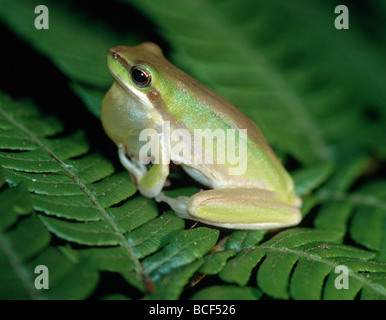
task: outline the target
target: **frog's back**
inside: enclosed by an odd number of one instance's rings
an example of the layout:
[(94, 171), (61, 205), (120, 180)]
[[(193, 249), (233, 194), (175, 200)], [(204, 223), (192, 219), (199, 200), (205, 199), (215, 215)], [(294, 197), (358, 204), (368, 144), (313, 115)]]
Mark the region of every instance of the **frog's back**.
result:
[[(210, 180), (216, 181), (219, 187), (238, 186), (248, 186), (271, 190), (283, 194), (293, 193), (294, 186), (291, 178), (264, 138), (258, 127), (238, 109), (228, 101), (199, 83), (194, 79), (186, 75), (167, 93), (161, 95), (168, 100), (164, 102), (167, 107), (166, 117), (171, 123), (175, 123), (174, 128), (184, 128), (188, 130), (194, 135), (195, 130), (201, 130), (210, 129), (203, 134), (207, 139), (210, 134), (215, 137), (216, 130), (224, 131), (225, 141), (225, 162), (218, 162), (216, 144), (214, 143), (213, 155), (214, 164), (202, 163), (198, 165), (192, 164), (185, 164), (191, 168), (200, 172)], [(232, 153), (228, 154), (227, 143), (232, 136), (231, 130), (234, 130), (235, 157), (232, 159), (239, 161), (235, 164), (229, 157)], [(242, 143), (246, 146), (245, 150), (241, 147)], [(193, 146), (197, 153), (197, 145)], [(230, 173), (232, 169), (234, 173)]]
[[(232, 164), (229, 158), (225, 156), (225, 163), (218, 163), (215, 149), (213, 150), (214, 164), (204, 163), (199, 164), (183, 163), (192, 172), (204, 175), (210, 181), (216, 181), (218, 187), (241, 186), (248, 186), (271, 190), (284, 195), (294, 195), (294, 185), (291, 178), (266, 141), (258, 127), (236, 107), (228, 101), (179, 69), (165, 59), (158, 47), (146, 43), (145, 48), (150, 47), (146, 59), (158, 73), (154, 80), (154, 87), (157, 96), (163, 97), (158, 106), (163, 119), (169, 121), (172, 129), (185, 129), (194, 135), (195, 130), (203, 130), (208, 129), (213, 133), (217, 130), (223, 130), (227, 142), (229, 130), (236, 130), (236, 140), (246, 144), (246, 154), (239, 154), (239, 163)], [(230, 174), (229, 169), (239, 167), (242, 162), (246, 164), (237, 174)], [(236, 143), (236, 154), (241, 150)], [(240, 132), (240, 141), (237, 137)], [(246, 130), (246, 136), (242, 129)]]

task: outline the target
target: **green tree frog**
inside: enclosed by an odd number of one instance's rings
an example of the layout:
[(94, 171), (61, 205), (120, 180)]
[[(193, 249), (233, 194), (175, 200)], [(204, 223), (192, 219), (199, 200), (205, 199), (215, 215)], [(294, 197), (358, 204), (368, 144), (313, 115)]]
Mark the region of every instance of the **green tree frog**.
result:
[[(166, 202), (180, 217), (197, 221), (210, 225), (233, 229), (268, 229), (292, 226), (298, 224), (301, 219), (300, 207), (302, 202), (295, 193), (294, 182), (265, 140), (257, 126), (235, 106), (182, 71), (165, 59), (160, 48), (154, 43), (146, 42), (134, 47), (117, 46), (110, 49), (107, 54), (107, 66), (115, 81), (102, 101), (101, 119), (105, 131), (117, 146), (121, 163), (128, 171), (142, 194), (159, 202)], [(161, 191), (168, 181), (170, 161), (176, 162), (193, 178), (207, 188), (191, 196), (168, 197)], [(152, 161), (152, 165), (146, 165), (140, 155), (146, 146), (149, 147), (149, 139), (141, 139), (141, 134), (147, 130), (152, 131), (151, 140), (155, 151), (145, 153)], [(232, 151), (239, 155), (239, 163), (235, 163), (235, 157), (223, 157)], [(216, 131), (224, 134), (212, 135), (212, 142), (204, 140)], [(165, 131), (164, 127), (170, 128), (168, 135)], [(215, 142), (223, 142), (222, 147)], [(241, 160), (246, 165), (240, 166)]]

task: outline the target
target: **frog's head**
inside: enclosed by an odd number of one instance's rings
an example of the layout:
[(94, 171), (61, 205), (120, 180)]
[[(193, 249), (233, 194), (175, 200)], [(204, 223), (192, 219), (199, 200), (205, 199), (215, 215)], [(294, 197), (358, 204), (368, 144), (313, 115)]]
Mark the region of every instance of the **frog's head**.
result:
[[(168, 65), (168, 61), (164, 57), (161, 50), (156, 44), (149, 42), (145, 42), (137, 46), (132, 47), (118, 46), (109, 49), (107, 56), (107, 62), (108, 68), (117, 83), (129, 94), (134, 98), (138, 99), (145, 106), (149, 104), (148, 98), (148, 93), (153, 90), (158, 90), (160, 85), (161, 85), (163, 69)], [(149, 102), (153, 104), (154, 100)]]
[(106, 131), (113, 140), (117, 143), (122, 143), (129, 136), (137, 135), (142, 129), (157, 126), (162, 124), (162, 119), (158, 109), (161, 99), (161, 95), (158, 88), (164, 85), (162, 74), (169, 63), (164, 57), (160, 48), (156, 45), (150, 42), (146, 42), (134, 47), (117, 46), (110, 49), (107, 54), (107, 62), (108, 68), (114, 79), (114, 84), (104, 99), (102, 106), (102, 112), (101, 116), (103, 125)]

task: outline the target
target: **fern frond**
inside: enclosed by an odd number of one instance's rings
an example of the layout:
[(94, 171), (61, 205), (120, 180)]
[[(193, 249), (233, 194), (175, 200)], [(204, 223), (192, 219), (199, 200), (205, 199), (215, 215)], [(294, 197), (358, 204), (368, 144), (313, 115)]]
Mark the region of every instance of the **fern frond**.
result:
[[(0, 299), (83, 299), (92, 293), (99, 280), (97, 269), (86, 259), (75, 263), (62, 254), (60, 250), (49, 246), (51, 236), (34, 212), (32, 206), (32, 200), (25, 184), (20, 184), (5, 189), (0, 192), (0, 264), (2, 272), (0, 279)], [(36, 271), (36, 266), (45, 265), (49, 271), (48, 291), (36, 285), (37, 278), (40, 272)], [(1, 175), (2, 170), (0, 166)]]
[[(174, 283), (178, 279), (177, 275), (172, 276), (177, 269), (185, 267), (193, 273), (203, 262), (195, 263), (216, 244), (219, 231), (203, 227), (192, 230), (183, 230), (184, 222), (174, 214), (166, 213), (158, 217), (157, 210), (152, 200), (141, 197), (130, 199), (136, 190), (127, 172), (112, 174), (113, 166), (99, 155), (88, 154), (88, 144), (81, 134), (57, 138), (62, 129), (55, 121), (44, 119), (32, 105), (18, 104), (0, 95), (0, 147), (1, 151), (0, 162), (4, 167), (3, 179), (14, 185), (22, 183), (28, 196), (30, 206), (39, 213), (35, 219), (46, 235), (52, 233), (70, 243), (76, 243), (90, 248), (79, 249), (63, 248), (62, 252), (77, 262), (90, 259), (90, 265), (95, 269), (113, 271), (121, 273), (125, 279), (145, 293), (148, 289), (143, 279), (152, 283), (158, 288), (157, 280), (161, 278), (163, 285), (168, 278)], [(8, 198), (3, 205), (6, 212), (3, 216), (5, 227), (15, 221), (15, 214), (7, 211)], [(182, 272), (180, 290), (191, 277)], [(173, 297), (177, 297), (181, 292), (172, 285)], [(34, 249), (26, 245), (24, 250), (34, 253)], [(35, 232), (31, 228), (30, 236), (35, 237)], [(196, 268), (186, 266), (192, 263)], [(4, 198), (9, 191), (5, 190)]]
[[(282, 231), (271, 239), (260, 244), (247, 249), (243, 248), (232, 250), (217, 251), (206, 258), (206, 266), (201, 267), (201, 271), (209, 270), (208, 274), (218, 274), (223, 281), (241, 286), (256, 284), (266, 294), (274, 298), (287, 299), (354, 299), (358, 294), (363, 300), (373, 296), (380, 300), (386, 298), (385, 276), (386, 264), (370, 260), (375, 257), (376, 253), (341, 244), (341, 232), (298, 228), (290, 230)], [(335, 285), (336, 278), (341, 274), (336, 268), (342, 265), (347, 267), (348, 273), (347, 277), (349, 285), (348, 289), (341, 289)], [(212, 289), (204, 288), (191, 298), (195, 298), (208, 295), (214, 299), (219, 289)], [(213, 263), (222, 255), (230, 258), (227, 262), (222, 264), (213, 272)], [(250, 278), (252, 269), (257, 270), (257, 277), (255, 281)]]
[[(0, 95), (1, 137), (8, 137), (1, 145), (3, 152), (1, 159), (7, 159), (2, 164), (4, 168), (4, 174), (8, 182), (15, 184), (23, 181), (33, 195), (34, 209), (63, 219), (51, 217), (41, 217), (42, 222), (60, 237), (80, 243), (91, 245), (121, 245), (125, 250), (130, 265), (136, 266), (138, 273), (143, 269), (124, 236), (124, 232), (108, 211), (107, 208), (124, 200), (133, 195), (135, 188), (127, 175), (118, 174), (110, 177), (114, 168), (99, 156), (94, 155), (91, 163), (87, 161), (90, 157), (74, 160), (74, 157), (85, 156), (88, 150), (88, 145), (80, 133), (71, 137), (59, 138), (49, 138), (60, 133), (62, 127), (56, 126), (57, 122), (42, 118), (33, 106), (26, 108), (8, 100), (4, 95)], [(25, 167), (25, 162), (32, 162), (31, 166)], [(56, 165), (43, 166), (46, 163), (52, 163)], [(82, 220), (77, 223), (71, 220)], [(40, 169), (35, 173), (35, 167)], [(19, 160), (24, 157), (24, 161)]]

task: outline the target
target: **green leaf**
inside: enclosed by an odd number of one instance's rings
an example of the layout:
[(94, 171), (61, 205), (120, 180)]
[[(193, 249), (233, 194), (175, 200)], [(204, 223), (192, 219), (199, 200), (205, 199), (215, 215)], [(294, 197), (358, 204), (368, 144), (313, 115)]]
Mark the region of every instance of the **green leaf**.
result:
[(119, 227), (123, 230), (127, 232), (131, 231), (143, 225), (149, 221), (153, 219), (158, 216), (158, 211), (155, 205), (154, 201), (147, 198), (141, 197), (136, 197), (126, 202), (120, 206), (111, 207), (108, 210), (109, 215), (116, 221)]
[(227, 263), (220, 273), (219, 275), (221, 279), (227, 282), (233, 282), (241, 286), (246, 285), (249, 279), (252, 270), (257, 264), (265, 254), (265, 250), (261, 248), (247, 248), (242, 250), (236, 257), (227, 262)]
[[(341, 276), (341, 272), (332, 271), (327, 279), (324, 292), (324, 299), (335, 300), (344, 300), (353, 299), (359, 294), (361, 299), (371, 299), (384, 300), (386, 295), (385, 284), (385, 264), (381, 265), (378, 265), (376, 269), (384, 270), (382, 272), (362, 273), (354, 274), (349, 278), (348, 284), (348, 288), (341, 288), (336, 286), (336, 282), (340, 282), (339, 276)], [(374, 264), (367, 263), (369, 264), (358, 263), (358, 261), (350, 261), (349, 267), (357, 268), (357, 270), (367, 270), (374, 269)]]
[(182, 292), (185, 286), (194, 273), (202, 264), (204, 260), (199, 260), (185, 266), (179, 268), (175, 271), (166, 275), (156, 282), (155, 287), (154, 293), (150, 295), (150, 299), (162, 299), (173, 300), (178, 299)]
[(311, 241), (340, 241), (340, 234), (334, 231), (306, 229), (307, 228), (296, 228), (283, 231), (271, 239), (264, 243), (264, 247), (268, 246), (277, 248), (284, 247), (289, 249), (303, 245)]
[(364, 275), (361, 277), (365, 277), (368, 282), (370, 282), (370, 285), (365, 287), (362, 291), (361, 295), (361, 299), (366, 300), (385, 300), (385, 292), (384, 288), (386, 287), (386, 273), (384, 272), (378, 272), (380, 273), (375, 273)]
[[(29, 139), (13, 145), (18, 149), (18, 153), (23, 152), (26, 159), (32, 152), (32, 159), (38, 163), (46, 158), (59, 164), (60, 171), (37, 173), (26, 172), (25, 166), (19, 166), (17, 161), (13, 163), (5, 162), (10, 167), (3, 170), (7, 180), (12, 183), (25, 181), (30, 191), (35, 193), (33, 197), (33, 207), (48, 214), (63, 218), (83, 221), (76, 222), (44, 216), (40, 216), (46, 227), (60, 237), (75, 242), (90, 245), (120, 245), (124, 247), (130, 261), (134, 261), (137, 269), (141, 268), (138, 260), (133, 253), (118, 224), (107, 212), (107, 207), (118, 204), (132, 195), (136, 191), (126, 173), (112, 176), (112, 166), (99, 156), (93, 156), (91, 164), (80, 156), (85, 156), (89, 148), (86, 142), (80, 134), (68, 137), (54, 139), (47, 136), (59, 132), (45, 129), (50, 127), (51, 120), (45, 125), (44, 119), (40, 118), (38, 112), (31, 112), (32, 106), (24, 110), (23, 106), (8, 100), (1, 94), (1, 107), (0, 112), (2, 133), (10, 137), (15, 137), (21, 134)], [(8, 152), (11, 160), (16, 152)], [(61, 196), (56, 194), (59, 187)], [(39, 127), (35, 123), (39, 121)], [(79, 158), (74, 160), (74, 156)]]
[(61, 238), (81, 244), (90, 245), (100, 246), (111, 245), (118, 245), (120, 241), (119, 237), (113, 228), (103, 221), (99, 221), (86, 223), (68, 222), (70, 221), (63, 220), (47, 217), (42, 216), (40, 219), (47, 228)]
[(31, 269), (38, 265), (46, 265), (49, 271), (49, 289), (44, 291), (40, 290), (41, 294), (41, 299), (83, 299), (91, 295), (91, 294), (95, 289), (99, 280), (98, 272), (91, 260), (87, 260), (87, 259), (76, 262), (71, 261), (54, 248), (50, 247), (35, 259), (29, 262), (28, 265)]
[(127, 239), (128, 242), (132, 247), (137, 257), (144, 257), (156, 251), (161, 248), (169, 241), (169, 237), (173, 235), (177, 231), (183, 229), (184, 225), (184, 221), (176, 216), (174, 213), (165, 213), (160, 217), (145, 224), (139, 228), (128, 234)]
[(92, 258), (93, 264), (100, 270), (114, 272), (125, 272), (129, 270), (133, 270), (134, 266), (133, 262), (127, 260), (127, 255), (123, 247), (116, 247), (102, 248), (93, 247), (86, 249), (82, 249), (76, 250), (69, 247), (62, 247), (60, 249), (62, 253), (74, 261), (80, 261), (86, 258)]
[(323, 297), (326, 300), (354, 300), (361, 288), (361, 284), (358, 280), (354, 279), (350, 279), (349, 284), (349, 290), (343, 288), (337, 289), (335, 282), (337, 278), (341, 273), (336, 274), (334, 270), (332, 270), (329, 275), (326, 282)]
[(305, 195), (312, 191), (325, 181), (331, 175), (333, 168), (332, 164), (329, 162), (325, 162), (327, 163), (322, 163), (310, 166), (296, 171), (292, 173), (293, 178), (295, 183), (296, 193), (299, 195)]
[[(0, 278), (0, 299), (83, 299), (90, 295), (95, 288), (98, 281), (98, 273), (89, 261), (84, 260), (74, 263), (62, 256), (57, 249), (48, 246), (51, 239), (50, 233), (46, 230), (32, 210), (32, 201), (25, 186), (17, 186), (1, 191), (0, 196), (8, 195), (8, 199), (2, 203), (7, 204), (12, 211), (10, 204), (15, 203), (13, 214), (15, 214), (12, 224), (2, 225), (0, 232), (0, 267), (2, 271)], [(39, 275), (38, 266), (47, 266), (47, 290), (36, 287), (36, 282)], [(9, 217), (0, 211), (0, 222)], [(28, 216), (22, 218), (20, 214)], [(15, 199), (19, 200), (16, 206)]]
[[(28, 214), (32, 212), (32, 202), (29, 196), (28, 191), (25, 185), (21, 184), (13, 188), (5, 189), (0, 195), (0, 203), (2, 204), (0, 207), (0, 231), (8, 229), (11, 226), (17, 221), (19, 215), (23, 215)], [(0, 173), (2, 170), (0, 166)]]
[(386, 181), (375, 181), (366, 185), (355, 193), (352, 197), (359, 205), (353, 215), (350, 227), (350, 234), (355, 241), (363, 246), (372, 250), (380, 250), (382, 239), (386, 237), (386, 230), (384, 222), (386, 218)]
[(216, 243), (219, 233), (217, 230), (202, 227), (196, 229), (180, 231), (175, 236), (170, 239), (170, 242), (164, 249), (150, 257), (146, 258), (143, 263), (145, 267), (146, 273), (151, 275), (153, 279), (158, 279), (161, 275), (166, 274), (180, 266), (191, 262), (201, 257), (211, 249)]
[(247, 248), (252, 247), (258, 244), (263, 238), (266, 232), (266, 230), (254, 230), (250, 231), (234, 231), (231, 235), (227, 241), (225, 245), (226, 249), (239, 250), (243, 248)]
[(258, 289), (251, 287), (224, 286), (212, 286), (201, 290), (193, 295), (191, 298), (193, 300), (255, 300), (259, 299), (262, 295)]
[(5, 241), (12, 243), (13, 249), (18, 252), (19, 257), (23, 260), (26, 260), (39, 252), (47, 246), (50, 240), (51, 236), (44, 228), (35, 215), (32, 215), (22, 220), (18, 224), (17, 228), (8, 232), (5, 238)]
[[(364, 271), (371, 272), (375, 272), (382, 271), (386, 265), (365, 260), (373, 259), (376, 254), (348, 246), (326, 242), (304, 242), (299, 246), (288, 249), (280, 246), (276, 247), (275, 238), (279, 238), (281, 243), (284, 239), (279, 235), (274, 237), (270, 243), (275, 246), (263, 246), (268, 253), (258, 272), (257, 281), (259, 286), (266, 293), (276, 298), (287, 299), (291, 297), (295, 299), (321, 299), (323, 291), (325, 299), (335, 299), (339, 297), (336, 294), (337, 289), (335, 284), (330, 283), (331, 273), (337, 267), (341, 265), (345, 266), (349, 270), (347, 276), (351, 286), (351, 292), (346, 294), (346, 298), (354, 298), (360, 289), (372, 290), (376, 289), (380, 297), (386, 294), (385, 287), (379, 287), (367, 281), (360, 273)], [(291, 241), (290, 236), (283, 241)], [(330, 276), (325, 284), (325, 280), (329, 274)]]
[(225, 250), (223, 251), (215, 252), (204, 257), (205, 261), (205, 262), (201, 268), (200, 267), (200, 272), (203, 274), (216, 274), (220, 272), (224, 267), (228, 258), (232, 257), (235, 253), (233, 250)]
[(344, 201), (340, 202), (336, 201), (331, 201), (323, 206), (318, 215), (315, 219), (314, 223), (315, 227), (324, 229), (328, 230), (332, 230), (343, 233), (342, 235), (346, 232), (348, 220), (352, 212), (352, 204), (348, 201)]

